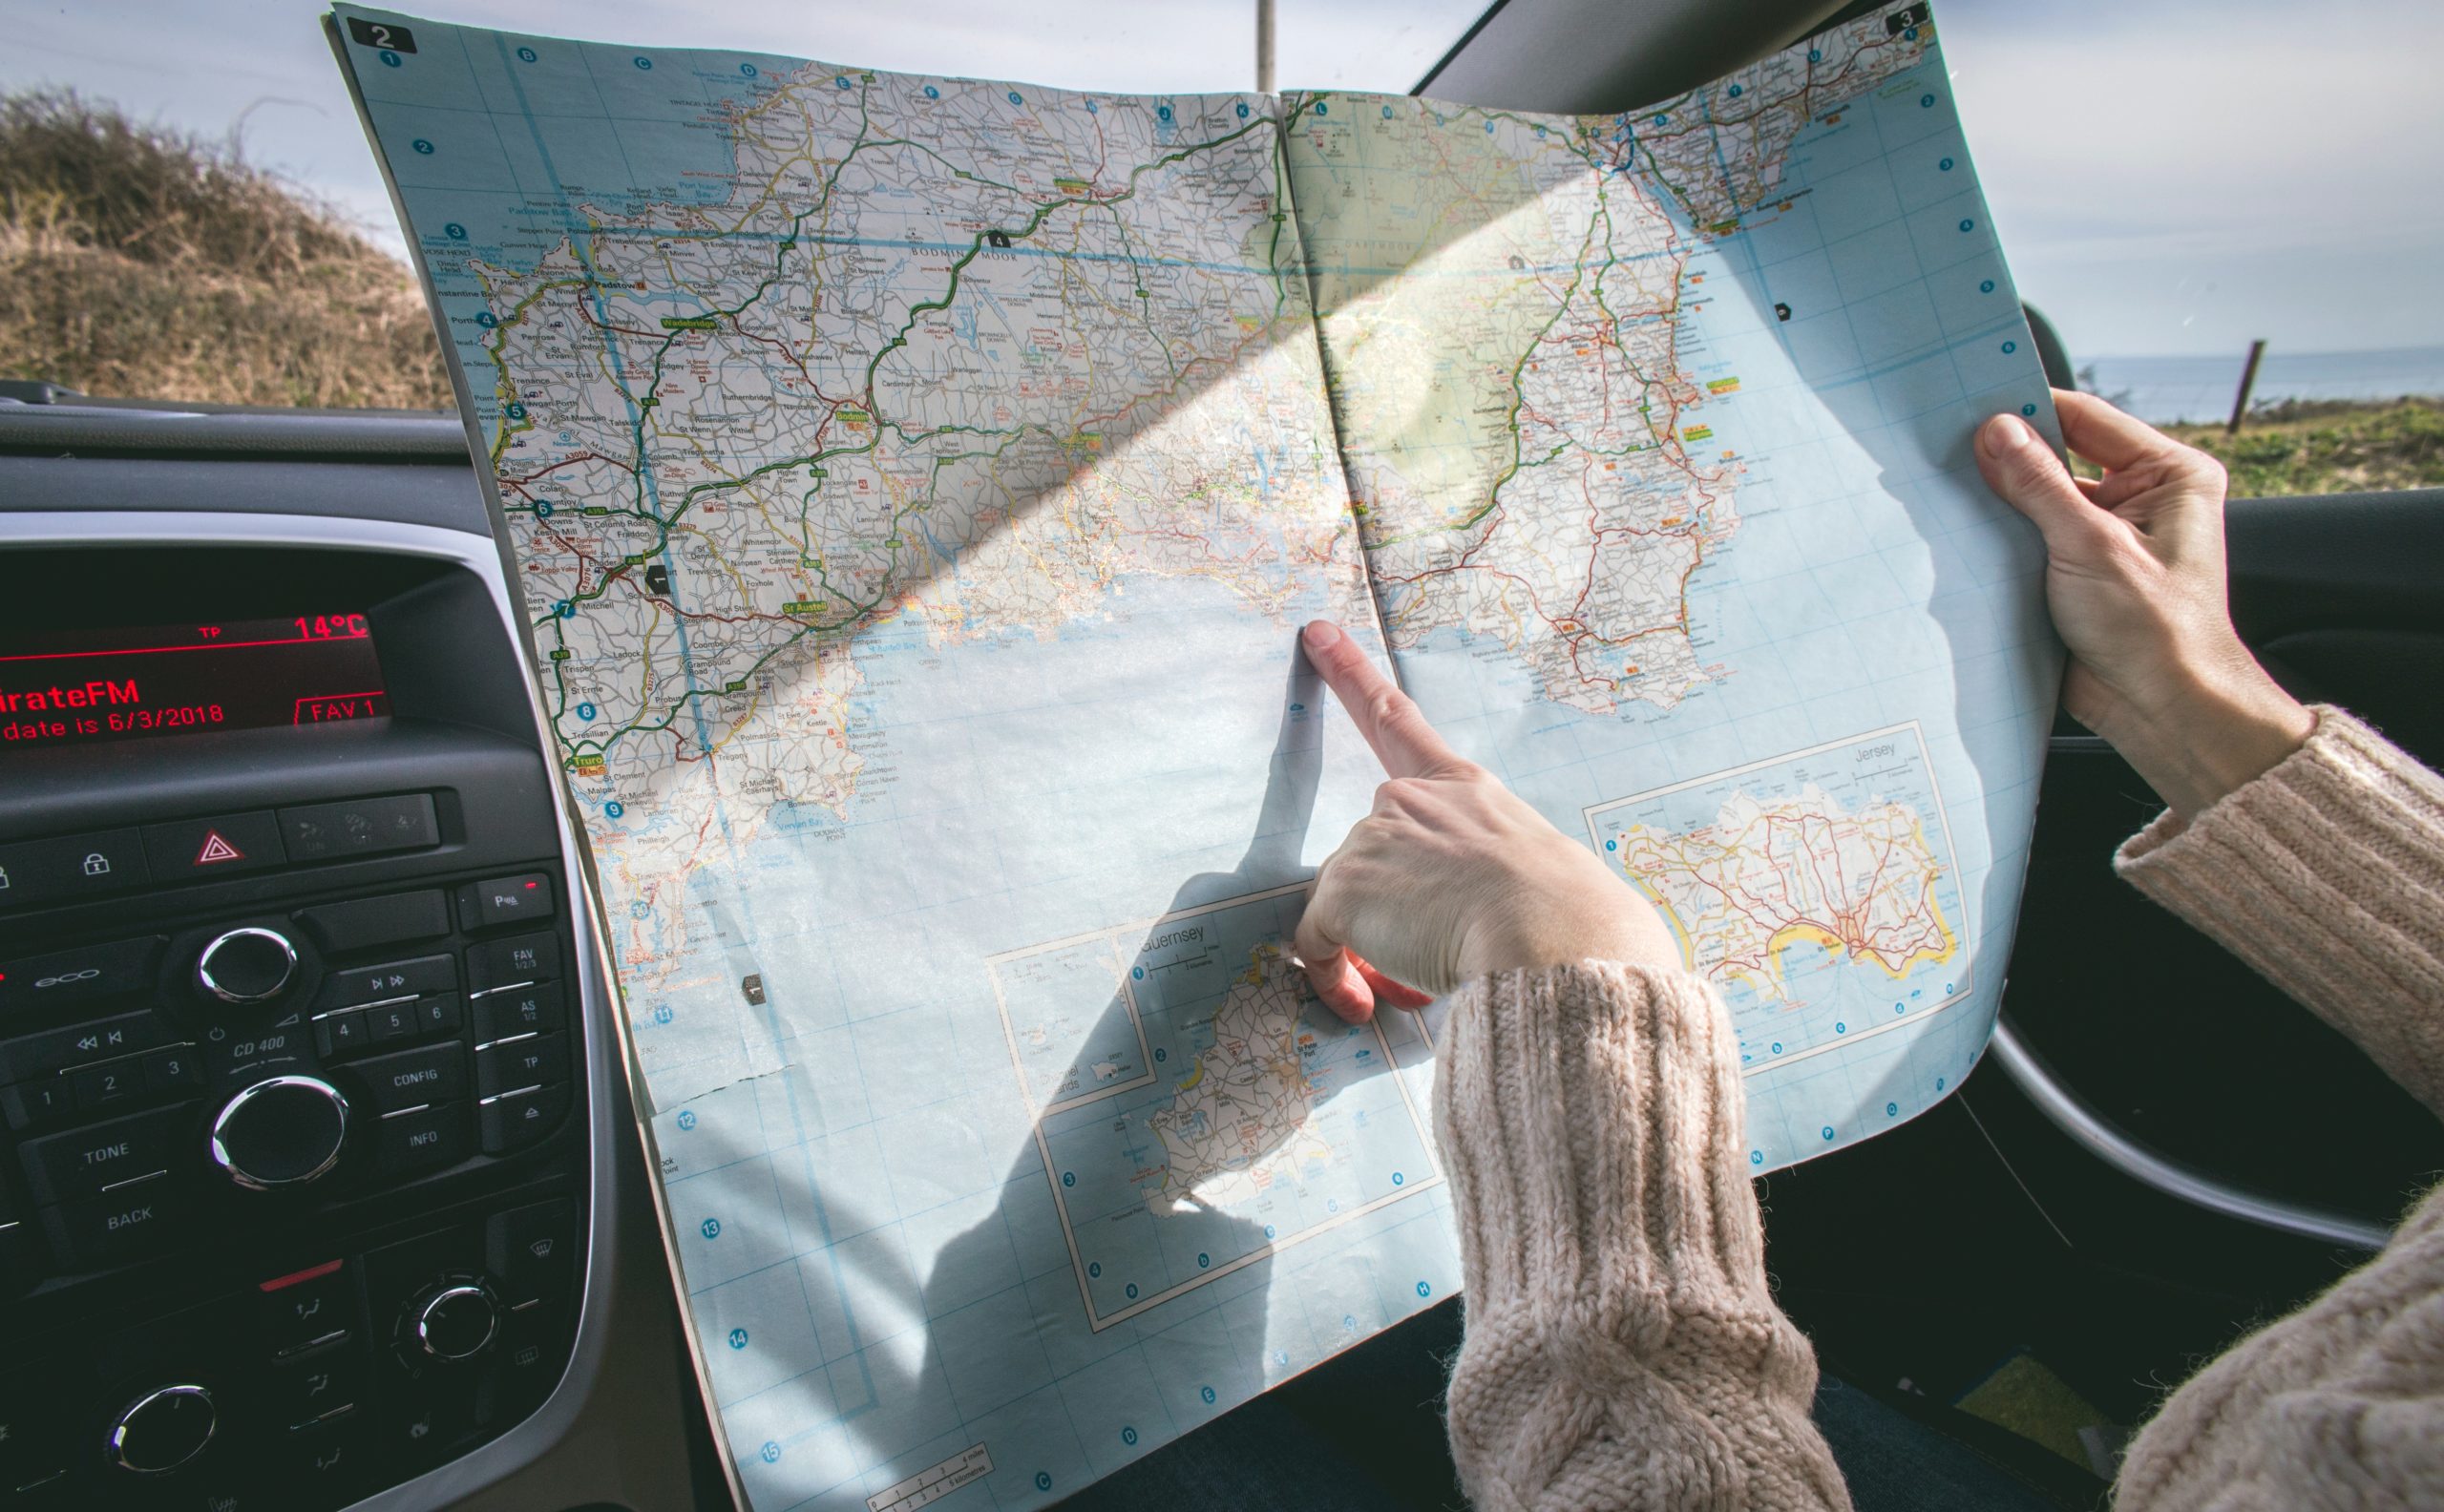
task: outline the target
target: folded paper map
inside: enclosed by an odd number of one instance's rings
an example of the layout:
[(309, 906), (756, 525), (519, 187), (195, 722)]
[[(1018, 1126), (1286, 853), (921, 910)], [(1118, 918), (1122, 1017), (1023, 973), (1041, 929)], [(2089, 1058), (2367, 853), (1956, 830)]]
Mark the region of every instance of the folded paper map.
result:
[(1136, 96), (892, 74), (760, 54), (569, 43), (340, 7), (332, 28), (427, 279), (527, 610), (545, 710), (597, 863), (637, 1083), (698, 1349), (739, 1481), (757, 1509), (1047, 1504), (1459, 1289), (1462, 1271), (1430, 1120), (1436, 1011), (1348, 1026), (1315, 1003), (1287, 950), (1307, 884), (1381, 775), (1296, 655), (1296, 626), (1329, 615), (1379, 648), (1437, 725), (1650, 896), (1736, 1017), (1759, 1173), (1889, 1129), (1939, 1101), (1975, 1062), (1997, 1012), (2059, 658), (2041, 611), (2039, 543), (1975, 476), (1971, 427), (2007, 409), (2053, 432), (2047, 388), (1970, 162), (1926, 7), (1865, 12), (1706, 88), (1622, 115), (1575, 118), (1345, 92)]

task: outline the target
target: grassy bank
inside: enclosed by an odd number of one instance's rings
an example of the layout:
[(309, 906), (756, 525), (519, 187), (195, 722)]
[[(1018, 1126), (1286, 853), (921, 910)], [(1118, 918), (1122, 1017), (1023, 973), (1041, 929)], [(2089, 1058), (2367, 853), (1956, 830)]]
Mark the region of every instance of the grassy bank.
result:
[(2221, 424), (2166, 427), (2169, 433), (2216, 456), (2229, 471), (2233, 496), (2251, 497), (2444, 486), (2444, 399), (2406, 398), (2391, 402), (2288, 401), (2253, 412), (2237, 435), (2226, 435)]
[(67, 93), (0, 96), (0, 376), (47, 379), (96, 395), (262, 405), (440, 409), (452, 403), (439, 350), (414, 278), (335, 212), (225, 147), (147, 125)]

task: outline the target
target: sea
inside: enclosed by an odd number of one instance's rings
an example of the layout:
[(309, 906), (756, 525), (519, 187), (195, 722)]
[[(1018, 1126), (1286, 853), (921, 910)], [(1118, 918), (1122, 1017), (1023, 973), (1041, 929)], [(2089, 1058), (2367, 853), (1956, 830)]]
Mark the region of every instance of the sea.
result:
[[(2389, 400), (2408, 395), (2444, 396), (2444, 346), (2420, 346), (2359, 352), (2286, 352), (2270, 346), (2262, 360), (2252, 393), (2252, 408), (2286, 400)], [(2219, 421), (2229, 416), (2246, 355), (2243, 350), (2226, 356), (2128, 356), (2079, 360), (2081, 385), (2140, 418), (2156, 424)]]

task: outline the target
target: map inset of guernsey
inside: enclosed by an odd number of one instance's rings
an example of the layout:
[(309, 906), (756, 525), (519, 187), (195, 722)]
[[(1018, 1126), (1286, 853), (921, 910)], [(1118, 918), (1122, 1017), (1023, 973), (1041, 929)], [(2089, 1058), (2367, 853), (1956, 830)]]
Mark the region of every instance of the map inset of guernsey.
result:
[(1956, 879), (1949, 830), (1918, 724), (1911, 722), (1591, 807), (1585, 813), (1591, 839), (1633, 886), (1660, 908), (1691, 969), (1716, 981), (1732, 1007), (1744, 1066), (1751, 1072), (1811, 1056), (1960, 1001), (1970, 987), (1969, 922)]

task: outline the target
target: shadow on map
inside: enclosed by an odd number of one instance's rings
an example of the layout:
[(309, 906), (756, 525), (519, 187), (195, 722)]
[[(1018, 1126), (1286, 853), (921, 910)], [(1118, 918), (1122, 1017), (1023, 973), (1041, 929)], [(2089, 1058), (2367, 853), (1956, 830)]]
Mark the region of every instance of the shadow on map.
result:
[[(928, 1256), (918, 1241), (859, 1243), (900, 1226), (839, 1200), (827, 1181), (811, 1195), (817, 1225), (833, 1242), (795, 1263), (829, 1270), (832, 1301), (810, 1300), (825, 1363), (769, 1389), (789, 1396), (763, 1416), (774, 1438), (733, 1445), (750, 1480), (782, 1476), (786, 1506), (887, 1460), (896, 1479), (916, 1475), (983, 1441), (991, 1447), (998, 1504), (1037, 1504), (1058, 1499), (1257, 1394), (1275, 1368), (1264, 1305), (1227, 1322), (1221, 1306), (1148, 1312), (1161, 1336), (1126, 1314), (1161, 1299), (1160, 1290), (1132, 1303), (1105, 1289), (1095, 1299), (1104, 1326), (1090, 1325), (1082, 1242), (1100, 1225), (1128, 1225), (1149, 1210), (1161, 1225), (1167, 1287), (1201, 1282), (1194, 1263), (1211, 1255), (1216, 1297), (1264, 1296), (1275, 1278), (1268, 1229), (1175, 1186), (1160, 1143), (1128, 1148), (1138, 1199), (1117, 1213), (1067, 1209), (1067, 1234), (1051, 1227), (1051, 1204), (1063, 1198), (1041, 1156), (1053, 1115), (1043, 1113), (1002, 1176), (997, 1201)], [(1305, 876), (1300, 859), (1323, 766), (1320, 682), (1296, 651), (1255, 829), (1234, 869), (1185, 878), (1164, 914), (1203, 911)], [(1348, 1033), (1295, 975), (1302, 1008), (1270, 1060), (1314, 1110), (1355, 1084), (1396, 1068), (1377, 1057), (1311, 1082), (1299, 1042)], [(1095, 1084), (1092, 1060), (1133, 1008), (1117, 984), (1059, 1087)], [(1281, 1173), (1285, 1127), (1248, 1128), (1232, 1169)], [(1117, 1405), (1145, 1428), (1091, 1444), (1078, 1442), (1073, 1420), (1106, 1421)], [(1191, 1053), (1213, 1040), (1208, 1010), (1191, 1010), (1170, 1032)], [(1090, 1385), (1070, 1377), (1148, 1341), (1148, 1363), (1098, 1372)], [(789, 1251), (804, 1243), (785, 1207), (769, 1215)], [(1148, 926), (1137, 952), (1151, 949), (1160, 923)], [(1113, 1102), (1139, 1105), (1162, 1087)], [(1142, 1135), (1142, 1122), (1125, 1120), (1118, 1128)], [(1133, 1377), (1134, 1386), (1116, 1403), (1115, 1387)], [(1303, 1340), (1298, 1364), (1315, 1362)]]

